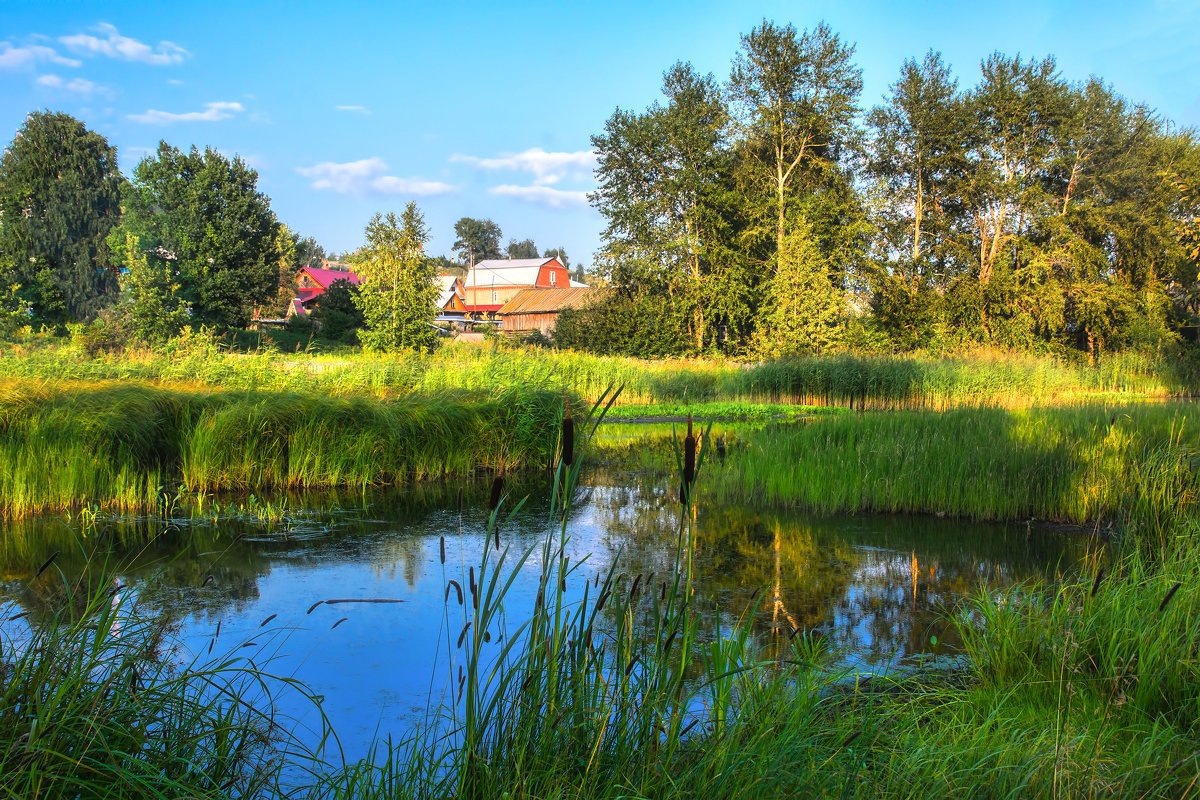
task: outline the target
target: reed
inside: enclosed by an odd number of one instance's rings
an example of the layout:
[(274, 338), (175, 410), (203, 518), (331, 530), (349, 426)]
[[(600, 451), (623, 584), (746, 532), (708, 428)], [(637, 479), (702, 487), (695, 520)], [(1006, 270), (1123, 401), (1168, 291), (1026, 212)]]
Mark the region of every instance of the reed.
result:
[(382, 400), (359, 396), (333, 397), (310, 392), (244, 392), (176, 389), (127, 383), (16, 382), (0, 389), (0, 513), (12, 519), (48, 510), (90, 507), (127, 512), (155, 509), (165, 488), (181, 483), (194, 492), (240, 489), (371, 486), (486, 471), (510, 471), (546, 464), (553, 450), (556, 430), (546, 419), (558, 402), (556, 395), (535, 389), (515, 388), (487, 393), (446, 391)]
[(916, 355), (892, 356), (842, 354), (745, 364), (720, 360), (641, 360), (497, 345), (449, 344), (432, 354), (284, 353), (269, 349), (246, 353), (228, 347), (207, 332), (185, 334), (158, 352), (129, 352), (92, 358), (72, 346), (45, 339), (22, 345), (0, 345), (0, 378), (68, 378), (80, 380), (131, 380), (210, 385), (225, 388), (385, 396), (450, 389), (490, 391), (515, 387), (536, 387), (594, 398), (613, 382), (624, 387), (623, 403), (665, 405), (708, 403), (776, 404), (875, 409), (1023, 408), (1046, 405), (1072, 405), (1106, 398), (1155, 399), (1194, 394), (1200, 383), (1183, 354), (1167, 353), (1158, 358), (1118, 353), (1093, 366), (1045, 357), (983, 351), (945, 357)]

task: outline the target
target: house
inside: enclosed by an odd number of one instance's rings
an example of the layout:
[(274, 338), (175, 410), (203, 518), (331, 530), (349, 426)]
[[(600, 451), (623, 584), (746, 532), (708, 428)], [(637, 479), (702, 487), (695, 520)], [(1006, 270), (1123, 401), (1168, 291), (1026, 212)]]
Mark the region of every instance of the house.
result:
[(555, 257), (529, 259), (492, 259), (481, 261), (469, 269), (463, 284), (466, 296), (465, 303), (468, 315), (474, 319), (493, 319), (503, 306), (523, 290), (536, 288), (543, 289), (570, 288), (572, 284), (567, 268)]
[(347, 268), (335, 268), (345, 266), (334, 262), (323, 262), (323, 268), (305, 267), (296, 274), (296, 300), (289, 309), (288, 316), (297, 315), (303, 317), (309, 312), (314, 301), (338, 280), (343, 280), (355, 285), (361, 284), (360, 276)]
[(466, 302), (466, 292), (461, 278), (453, 275), (440, 275), (435, 279), (438, 284), (440, 293), (437, 303), (437, 316), (434, 321), (447, 322), (459, 322), (465, 320), (467, 311)]
[(559, 313), (567, 309), (582, 309), (600, 300), (607, 294), (606, 290), (570, 286), (566, 288), (529, 288), (518, 292), (497, 311), (502, 321), (502, 330), (508, 334), (526, 334), (537, 331), (548, 337), (557, 322)]

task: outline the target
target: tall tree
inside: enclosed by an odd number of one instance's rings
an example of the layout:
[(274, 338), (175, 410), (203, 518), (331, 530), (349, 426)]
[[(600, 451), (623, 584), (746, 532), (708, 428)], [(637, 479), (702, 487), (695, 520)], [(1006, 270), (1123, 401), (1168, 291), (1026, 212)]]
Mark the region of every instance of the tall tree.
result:
[(555, 248), (548, 248), (543, 251), (542, 255), (546, 258), (557, 258), (562, 265), (569, 269), (570, 267), (570, 260), (566, 252), (565, 248), (560, 246)]
[(456, 222), (454, 228), (456, 239), (452, 246), (453, 251), (459, 254), (460, 259), (470, 268), (480, 261), (501, 257), (500, 241), (502, 234), (500, 227), (490, 219), (481, 220), (467, 217), (463, 217)]
[(366, 228), (366, 244), (359, 250), (355, 263), (362, 282), (354, 301), (362, 313), (365, 326), (358, 336), (366, 348), (383, 351), (432, 349), (437, 333), (432, 323), (439, 293), (434, 262), (425, 256), (423, 250), (428, 234), (423, 217), (415, 203), (409, 202), (400, 218), (390, 212), (385, 216), (375, 215)]
[[(618, 109), (607, 123), (605, 133), (592, 138), (598, 157), (597, 176), (600, 186), (590, 199), (606, 219), (605, 250), (600, 262), (612, 264), (608, 276), (627, 296), (642, 295), (657, 314), (672, 313), (689, 336), (685, 348), (695, 353), (713, 345), (728, 349), (738, 347), (752, 313), (753, 275), (748, 272), (748, 261), (734, 250), (733, 241), (741, 216), (731, 195), (733, 156), (728, 144), (728, 114), (719, 88), (711, 75), (699, 75), (689, 64), (678, 63), (663, 75), (664, 104), (656, 103), (641, 115)], [(664, 333), (673, 329), (674, 323), (660, 327)]]
[(539, 251), (534, 241), (528, 238), (520, 241), (511, 238), (507, 246), (506, 254), (509, 259), (535, 259), (539, 257)]
[(775, 214), (774, 230), (776, 250), (781, 250), (787, 231), (789, 201), (807, 172), (820, 172), (835, 169), (842, 150), (856, 138), (857, 100), (862, 88), (861, 70), (853, 64), (854, 46), (843, 43), (823, 22), (811, 31), (800, 33), (791, 25), (781, 27), (767, 20), (741, 38), (741, 49), (734, 61), (728, 88), (735, 115), (748, 148), (751, 179), (769, 191)]
[(183, 152), (162, 141), (155, 155), (138, 163), (126, 202), (122, 227), (138, 237), (150, 256), (173, 262), (195, 320), (227, 327), (241, 327), (248, 322), (255, 306), (268, 302), (278, 289), (280, 279), (279, 224), (266, 196), (257, 190), (257, 173), (236, 156), (231, 160), (212, 148)]
[(87, 129), (79, 120), (62, 113), (36, 112), (29, 115), (0, 160), (0, 284), (5, 289), (17, 284), (22, 302), (30, 307), (33, 321), (54, 325), (92, 317), (117, 291), (117, 270), (108, 253), (106, 239), (119, 218), (122, 177), (118, 171), (116, 151), (103, 136)]
[(764, 312), (762, 322), (756, 332), (754, 351), (765, 357), (778, 357), (827, 351), (839, 341), (841, 319), (844, 315), (844, 294), (829, 282), (829, 267), (810, 226), (801, 218), (793, 222), (778, 258), (779, 265), (772, 278), (771, 295), (776, 299)]

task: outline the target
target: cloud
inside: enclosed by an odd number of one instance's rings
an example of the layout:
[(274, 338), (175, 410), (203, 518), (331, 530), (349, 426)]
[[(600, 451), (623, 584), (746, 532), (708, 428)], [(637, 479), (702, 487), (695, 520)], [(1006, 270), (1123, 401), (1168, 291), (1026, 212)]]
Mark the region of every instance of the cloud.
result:
[(568, 175), (591, 174), (597, 160), (596, 152), (589, 150), (566, 152), (548, 152), (540, 148), (531, 148), (519, 153), (490, 158), (482, 158), (468, 155), (456, 154), (451, 157), (451, 161), (471, 164), (485, 170), (506, 170), (532, 173), (535, 177), (534, 184), (540, 186), (549, 186), (557, 183)]
[(494, 187), (488, 191), (492, 195), (511, 197), (534, 204), (556, 208), (588, 206), (587, 192), (580, 190), (563, 190), (544, 185), (523, 186), (506, 184)]
[(106, 90), (101, 86), (89, 80), (78, 78), (67, 80), (56, 74), (45, 74), (40, 76), (35, 80), (35, 84), (39, 86), (87, 96), (97, 93), (107, 94)]
[(178, 122), (215, 122), (227, 120), (245, 110), (241, 103), (235, 102), (213, 102), (205, 104), (205, 110), (179, 113), (175, 113), (152, 109), (140, 114), (127, 115), (129, 120), (145, 124), (168, 124)]
[(47, 62), (67, 66), (78, 67), (82, 63), (78, 60), (60, 56), (53, 48), (42, 45), (13, 46), (9, 41), (0, 42), (0, 69), (16, 69), (32, 66), (40, 62)]
[(339, 105), (334, 108), (340, 111), (357, 113), (365, 115), (371, 115), (371, 111), (368, 107), (361, 105)]
[(311, 188), (318, 190), (325, 190), (345, 194), (379, 193), (384, 194), (408, 194), (420, 196), (442, 195), (453, 192), (455, 187), (447, 183), (416, 178), (403, 178), (387, 174), (387, 164), (379, 156), (350, 162), (323, 162), (310, 167), (302, 167), (295, 170), (301, 175), (312, 179)]
[(144, 63), (154, 65), (167, 65), (180, 63), (189, 55), (188, 51), (173, 42), (164, 40), (153, 46), (120, 34), (116, 27), (107, 23), (101, 23), (90, 29), (101, 36), (84, 33), (61, 37), (59, 41), (70, 50), (87, 55), (102, 55), (114, 59)]

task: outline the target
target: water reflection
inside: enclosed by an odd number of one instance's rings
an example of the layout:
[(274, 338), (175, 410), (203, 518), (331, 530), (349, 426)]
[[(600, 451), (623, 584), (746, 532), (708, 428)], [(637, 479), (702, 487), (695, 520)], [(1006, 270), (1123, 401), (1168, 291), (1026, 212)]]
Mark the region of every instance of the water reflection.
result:
[[(288, 500), (297, 524), (266, 526), (243, 520), (191, 525), (185, 520), (133, 520), (104, 523), (80, 541), (78, 528), (57, 517), (9, 525), (0, 537), (0, 591), (35, 618), (62, 601), (62, 585), (85, 586), (99, 574), (94, 565), (102, 558), (121, 566), (121, 578), (176, 627), (183, 651), (200, 654), (218, 639), (227, 648), (251, 641), (274, 671), (300, 678), (326, 698), (325, 709), (353, 757), (377, 734), (402, 734), (443, 690), (436, 666), (462, 623), (455, 599), (445, 602), (446, 581), (453, 577), (465, 586), (468, 565), (477, 563), (485, 533), (487, 484), (429, 486), (348, 497), (318, 496)], [(959, 647), (942, 616), (967, 594), (1072, 568), (1087, 547), (1084, 539), (1047, 530), (912, 517), (821, 518), (743, 507), (712, 507), (702, 504), (695, 519), (696, 603), (713, 635), (750, 613), (768, 652), (780, 652), (794, 629), (820, 631), (852, 662), (878, 666), (918, 652), (951, 653)], [(620, 571), (664, 580), (673, 573), (680, 512), (675, 483), (667, 477), (615, 468), (591, 470), (569, 524), (571, 561), (586, 560), (585, 574), (592, 576), (620, 559)], [(551, 532), (546, 496), (534, 492), (522, 517), (504, 523), (502, 540), (522, 552)], [(540, 567), (536, 550), (515, 584), (509, 602), (510, 622), (532, 604)], [(395, 604), (312, 605), (329, 598), (401, 600)], [(57, 552), (52, 565), (35, 579), (34, 573)], [(268, 636), (260, 626), (273, 614)]]

